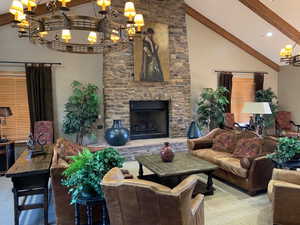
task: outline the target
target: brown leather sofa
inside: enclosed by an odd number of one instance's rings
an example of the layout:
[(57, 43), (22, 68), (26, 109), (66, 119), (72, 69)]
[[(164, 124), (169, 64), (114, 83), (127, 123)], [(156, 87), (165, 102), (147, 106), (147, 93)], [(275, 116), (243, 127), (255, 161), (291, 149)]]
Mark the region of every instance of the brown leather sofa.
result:
[(274, 169), (272, 179), (268, 186), (268, 195), (272, 203), (273, 213), (273, 224), (280, 225), (300, 225), (300, 171), (294, 171), (278, 169)]
[(272, 175), (273, 165), (272, 161), (266, 158), (265, 155), (272, 152), (276, 149), (277, 139), (270, 137), (263, 138), (260, 154), (255, 157), (237, 158), (233, 156), (232, 152), (227, 151), (225, 152), (212, 150), (214, 138), (223, 132), (232, 132), (236, 137), (236, 141), (245, 138), (253, 138), (258, 136), (254, 132), (248, 131), (226, 131), (218, 128), (215, 129), (205, 136), (195, 139), (188, 140), (187, 142), (189, 150), (192, 154), (202, 159), (206, 160), (219, 166), (219, 169), (213, 173), (214, 176), (233, 184), (247, 191), (249, 195), (254, 195), (258, 191), (267, 189), (268, 183)]
[(159, 184), (144, 180), (136, 179), (124, 179), (124, 176), (119, 168), (114, 168), (105, 175), (102, 181), (102, 186), (107, 204), (111, 225), (194, 225), (204, 225), (204, 196), (199, 194), (194, 198), (192, 198), (192, 194), (195, 187), (198, 182), (197, 176), (190, 176), (173, 189), (167, 187)]
[[(62, 178), (63, 178), (62, 174), (65, 169), (68, 168), (70, 157), (79, 153), (83, 148), (83, 146), (78, 145), (71, 142), (65, 139), (61, 138), (57, 140), (57, 141), (54, 147), (54, 151), (51, 168), (50, 167), (51, 181), (55, 205), (56, 217), (56, 225), (69, 225), (74, 224), (74, 209), (73, 205), (70, 205), (70, 201), (71, 197), (68, 193), (68, 189), (60, 183)], [(86, 222), (86, 215), (84, 210), (82, 207), (81, 214), (82, 222)], [(100, 208), (93, 216), (95, 221), (99, 220), (99, 216)], [(88, 148), (92, 151), (102, 150), (103, 148)], [(93, 210), (94, 212), (97, 210)]]

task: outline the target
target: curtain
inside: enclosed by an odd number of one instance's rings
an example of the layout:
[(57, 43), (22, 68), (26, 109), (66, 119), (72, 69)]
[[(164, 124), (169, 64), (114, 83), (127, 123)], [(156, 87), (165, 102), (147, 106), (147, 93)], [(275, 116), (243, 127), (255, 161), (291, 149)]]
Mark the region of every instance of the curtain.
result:
[(255, 95), (257, 91), (262, 90), (263, 90), (264, 84), (264, 74), (262, 73), (254, 73), (254, 77), (255, 89)]
[(32, 132), (34, 132), (33, 128), (36, 121), (53, 121), (53, 106), (52, 83), (52, 70), (51, 66), (47, 66), (43, 64), (33, 65), (26, 65), (26, 78), (28, 98), (29, 110), (30, 114), (31, 128)]
[(219, 78), (219, 87), (223, 87), (227, 88), (229, 92), (227, 94), (227, 98), (229, 102), (230, 103), (226, 105), (225, 110), (226, 113), (230, 113), (231, 111), (231, 101), (232, 85), (232, 80), (233, 76), (232, 73), (226, 72), (221, 72)]

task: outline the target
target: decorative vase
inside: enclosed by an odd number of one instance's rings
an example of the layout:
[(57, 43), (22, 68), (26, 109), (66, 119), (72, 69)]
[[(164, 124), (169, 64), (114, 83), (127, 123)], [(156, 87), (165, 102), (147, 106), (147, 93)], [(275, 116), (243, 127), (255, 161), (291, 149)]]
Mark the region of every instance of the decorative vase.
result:
[(197, 124), (195, 121), (192, 121), (189, 127), (187, 135), (188, 139), (194, 139), (198, 138), (202, 136), (202, 133)]
[(106, 130), (105, 134), (105, 138), (108, 143), (113, 146), (122, 146), (126, 144), (128, 142), (129, 138), (129, 130), (123, 127), (122, 122), (121, 120), (114, 120), (113, 123), (112, 127)]
[(175, 154), (174, 154), (170, 145), (167, 141), (166, 143), (165, 141), (164, 146), (161, 150), (160, 152), (162, 161), (165, 162), (172, 162), (175, 156)]

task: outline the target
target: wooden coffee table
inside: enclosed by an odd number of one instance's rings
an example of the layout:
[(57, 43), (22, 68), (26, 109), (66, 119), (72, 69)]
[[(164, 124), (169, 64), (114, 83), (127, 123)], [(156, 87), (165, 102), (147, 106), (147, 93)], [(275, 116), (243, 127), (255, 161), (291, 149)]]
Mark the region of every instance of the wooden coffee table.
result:
[(135, 158), (139, 164), (139, 179), (145, 179), (143, 170), (143, 166), (151, 171), (160, 178), (166, 178), (175, 177), (180, 179), (188, 175), (195, 174), (203, 173), (207, 175), (208, 179), (206, 185), (205, 195), (212, 195), (214, 191), (213, 186), (212, 173), (219, 167), (207, 161), (198, 158), (189, 153), (185, 152), (178, 152), (180, 153), (175, 153), (175, 157), (172, 163), (166, 163), (162, 161), (159, 154), (147, 155), (136, 156)]

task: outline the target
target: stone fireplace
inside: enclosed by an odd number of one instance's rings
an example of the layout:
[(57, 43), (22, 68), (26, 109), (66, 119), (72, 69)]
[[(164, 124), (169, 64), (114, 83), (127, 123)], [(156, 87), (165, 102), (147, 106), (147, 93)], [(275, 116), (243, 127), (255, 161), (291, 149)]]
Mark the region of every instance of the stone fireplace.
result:
[[(134, 63), (133, 50), (132, 46), (120, 51), (105, 53), (103, 58), (104, 112), (105, 128), (110, 127), (114, 119), (122, 119), (125, 127), (129, 129), (133, 139), (139, 138), (139, 132), (145, 132), (140, 138), (145, 138), (146, 131), (146, 138), (163, 137), (184, 137), (188, 126), (191, 121), (191, 104), (190, 99), (191, 95), (190, 84), (191, 80), (189, 66), (189, 59), (185, 15), (184, 0), (153, 0), (149, 1), (141, 0), (137, 0), (135, 3), (137, 9), (145, 15), (145, 21), (164, 23), (169, 25), (169, 47), (170, 77), (168, 81), (162, 82), (141, 82), (135, 81), (133, 76), (134, 70)], [(144, 110), (145, 118), (164, 121), (164, 127), (155, 127), (156, 122), (146, 121), (142, 121), (141, 110)], [(167, 106), (167, 110), (162, 108), (149, 110), (145, 109), (139, 109), (141, 103), (151, 103), (153, 107)], [(115, 0), (111, 2), (116, 7), (123, 7), (125, 1), (121, 0)], [(132, 116), (141, 118), (134, 121)], [(136, 109), (131, 109), (136, 102)], [(162, 110), (164, 113), (157, 113)], [(149, 6), (147, 2), (152, 2)], [(134, 124), (139, 121), (139, 125)], [(165, 114), (168, 110), (168, 115)]]

